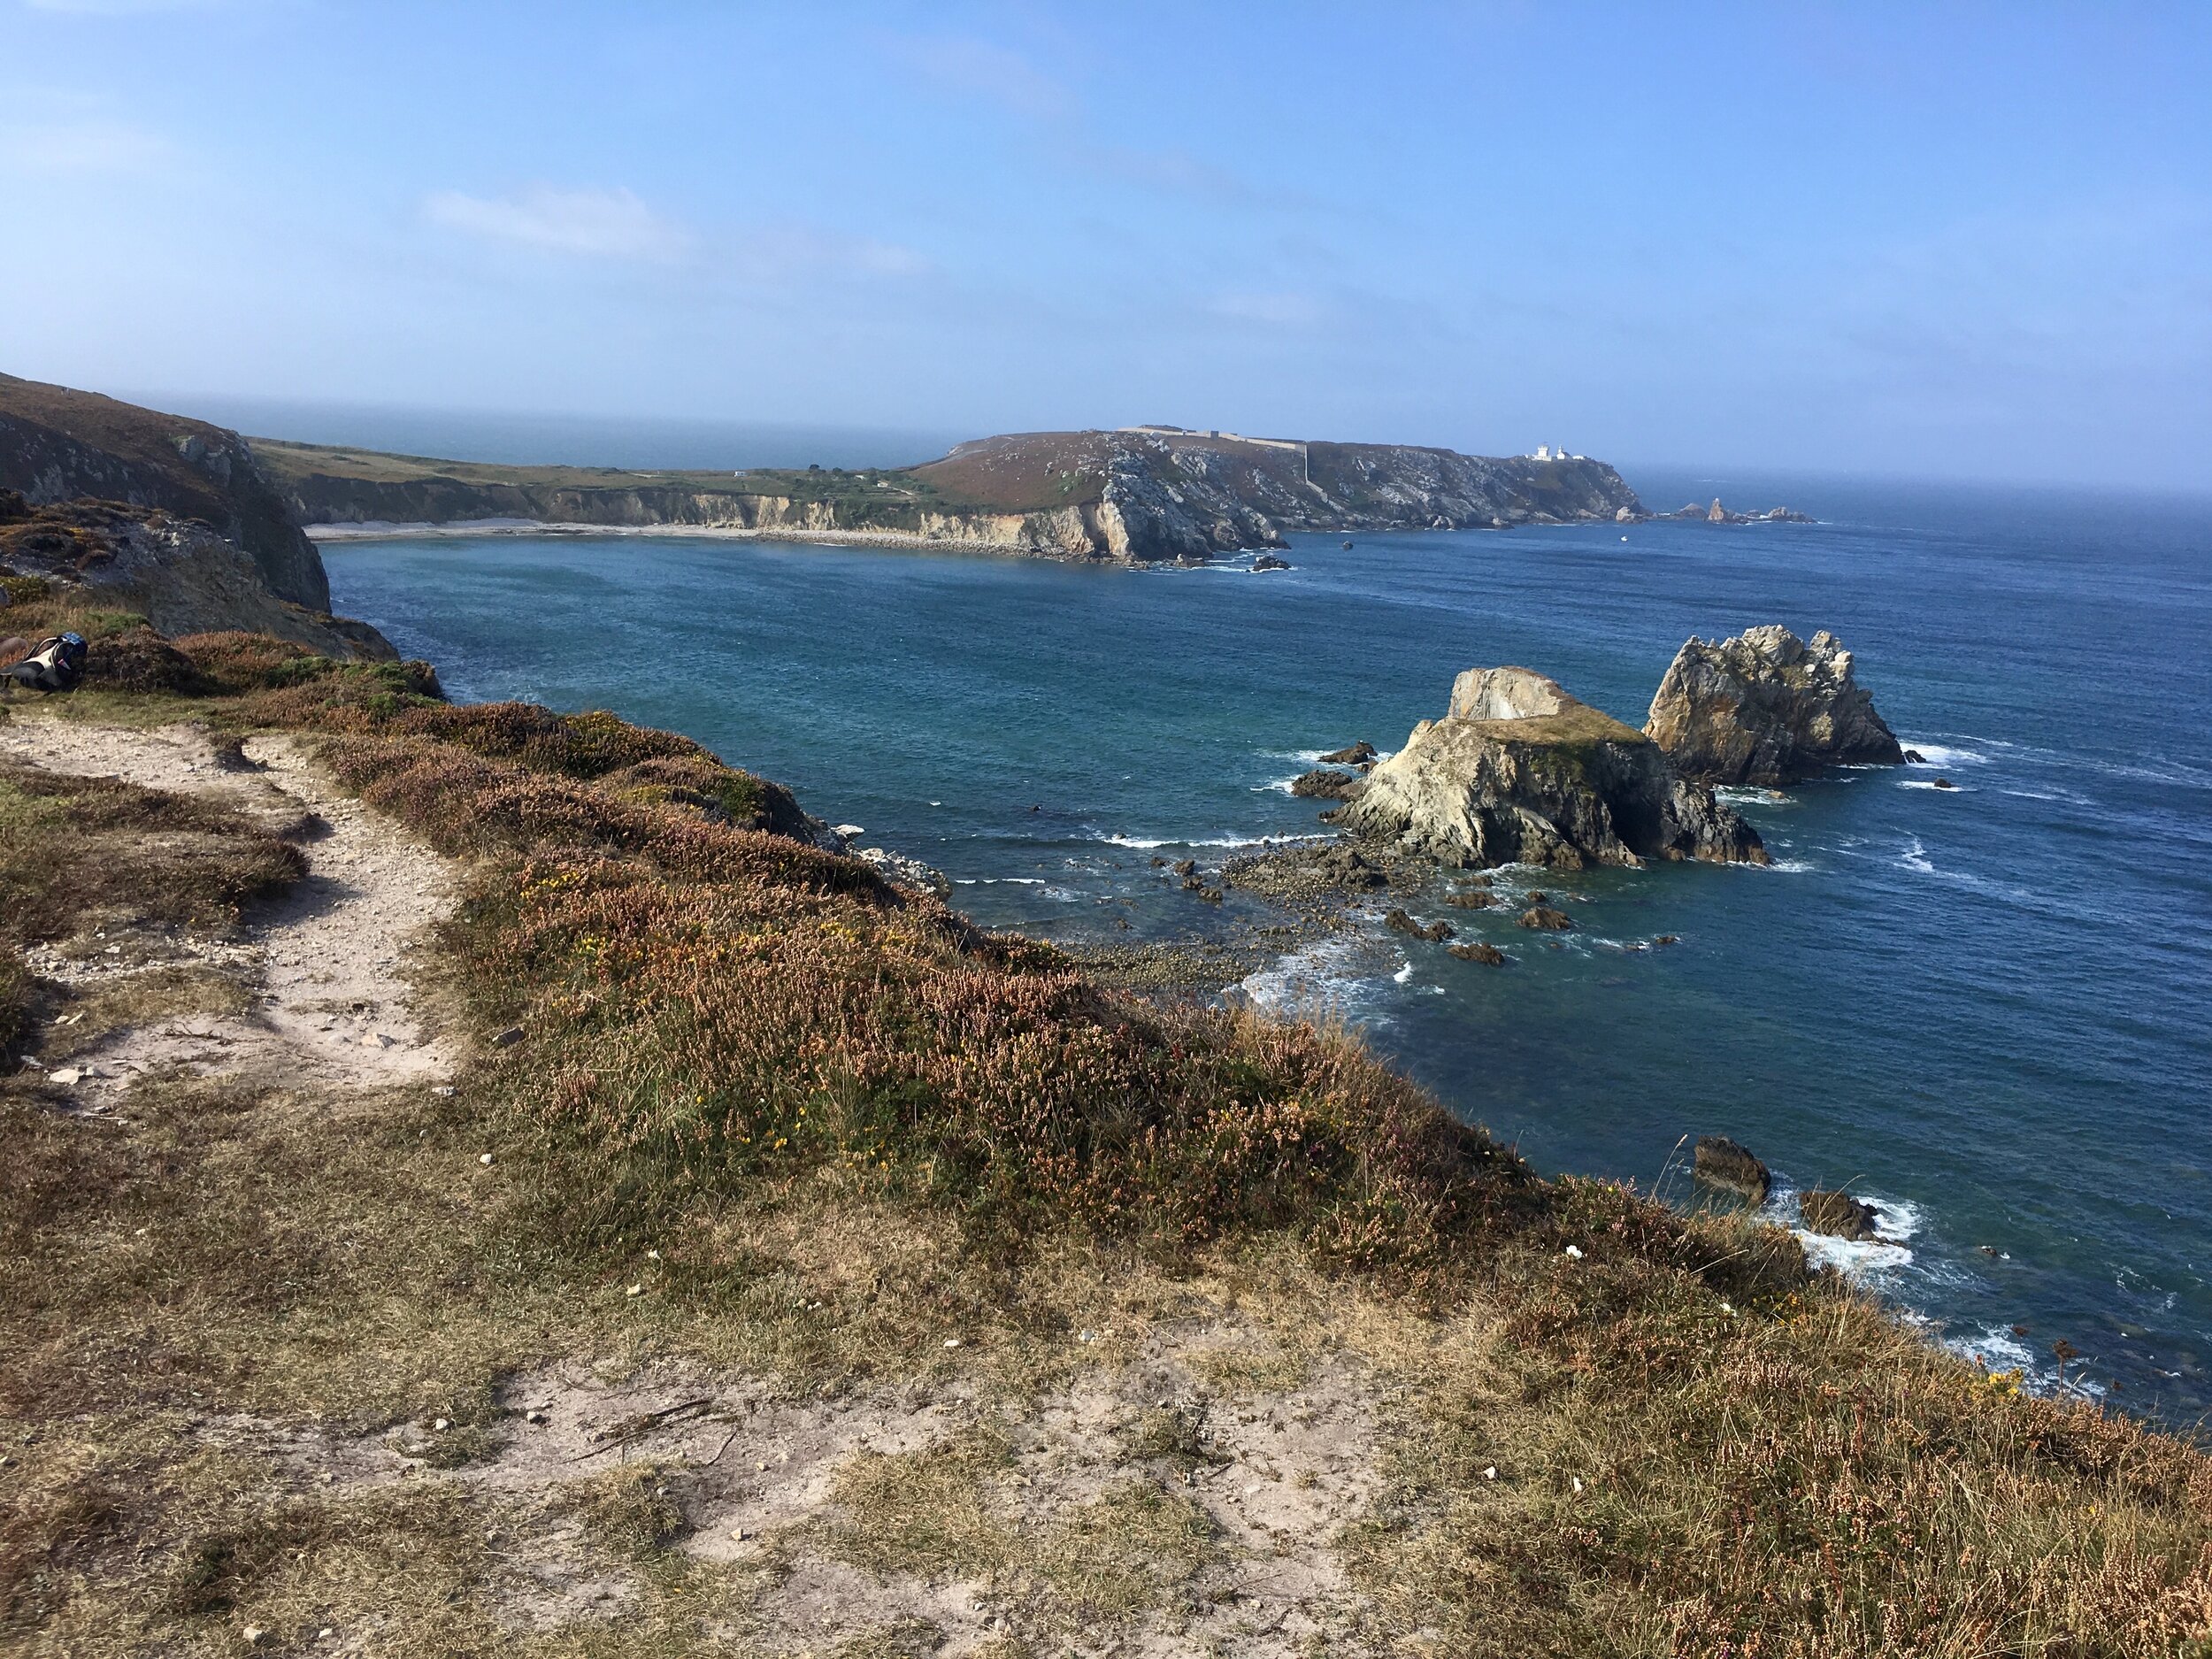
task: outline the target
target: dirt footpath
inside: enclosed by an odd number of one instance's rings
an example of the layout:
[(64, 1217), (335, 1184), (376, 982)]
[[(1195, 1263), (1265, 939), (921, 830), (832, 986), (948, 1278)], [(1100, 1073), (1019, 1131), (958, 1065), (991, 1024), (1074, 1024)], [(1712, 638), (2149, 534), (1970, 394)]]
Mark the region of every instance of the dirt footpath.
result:
[(91, 989), (156, 969), (199, 964), (229, 971), (251, 989), (251, 1008), (238, 1016), (203, 1016), (127, 1029), (79, 1060), (77, 1087), (89, 1103), (119, 1094), (135, 1072), (177, 1064), (208, 1075), (281, 1071), (288, 1085), (355, 1088), (439, 1079), (452, 1071), (456, 1050), (411, 1010), (407, 967), (424, 931), (452, 911), (459, 865), (426, 850), (321, 777), (300, 743), (281, 734), (247, 739), (241, 760), (222, 756), (204, 729), (184, 725), (142, 730), (18, 717), (0, 726), (0, 753), (59, 772), (119, 778), (147, 787), (224, 798), (303, 848), (310, 875), (280, 898), (248, 912), (244, 944), (180, 936), (159, 949), (81, 955), (33, 951), (29, 965), (41, 976)]

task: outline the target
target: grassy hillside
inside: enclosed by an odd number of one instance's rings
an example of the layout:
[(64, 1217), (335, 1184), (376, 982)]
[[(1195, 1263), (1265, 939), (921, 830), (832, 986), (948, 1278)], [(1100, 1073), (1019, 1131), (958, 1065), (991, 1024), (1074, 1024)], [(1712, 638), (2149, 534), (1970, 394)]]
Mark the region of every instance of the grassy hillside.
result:
[[(451, 873), (462, 896), (410, 972), (463, 1056), (449, 1084), (334, 1091), (302, 1074), (148, 1070), (99, 1118), (43, 1071), (0, 1079), (9, 1159), (0, 1164), (0, 1617), (22, 1652), (526, 1654), (1234, 1652), (1479, 1655), (2070, 1655), (2212, 1652), (2212, 1458), (2093, 1405), (2033, 1398), (1935, 1349), (1804, 1261), (1786, 1233), (1671, 1210), (1611, 1183), (1543, 1179), (1337, 1033), (1102, 990), (1042, 945), (981, 933), (938, 902), (777, 832), (777, 791), (672, 734), (517, 704), (449, 707), (421, 665), (339, 665), (248, 635), (161, 641), (111, 621), (87, 692), (55, 709), (18, 703), (0, 753), (38, 717), (234, 756), (312, 753), (334, 787)], [(240, 910), (318, 856), (219, 790), (203, 796), (0, 762), (0, 1038), (49, 1067), (255, 995)], [(60, 598), (25, 594), (42, 626), (80, 618)], [(600, 1426), (548, 1450), (582, 1398)], [(38, 964), (108, 958), (120, 964), (74, 979)]]
[(831, 502), (861, 518), (873, 511), (922, 503), (954, 510), (978, 504), (902, 470), (785, 469), (719, 470), (630, 470), (558, 465), (522, 466), (455, 461), (256, 438), (250, 442), (267, 472), (280, 488), (297, 489), (312, 479), (385, 485), (416, 485), (439, 480), (478, 489), (606, 492), (662, 488), (718, 495), (779, 496), (799, 502)]

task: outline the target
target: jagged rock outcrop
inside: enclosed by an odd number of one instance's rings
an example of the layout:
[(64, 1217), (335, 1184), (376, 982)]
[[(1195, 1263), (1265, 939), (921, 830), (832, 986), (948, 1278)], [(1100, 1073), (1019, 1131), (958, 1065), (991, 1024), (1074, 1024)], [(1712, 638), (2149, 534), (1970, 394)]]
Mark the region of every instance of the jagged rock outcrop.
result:
[(1656, 745), (1636, 731), (1570, 696), (1555, 682), (1524, 668), (1470, 671), (1455, 683), (1453, 706), (1475, 710), (1417, 725), (1402, 750), (1373, 768), (1360, 793), (1330, 818), (1356, 834), (1390, 840), (1404, 850), (1455, 866), (1488, 866), (1521, 862), (1571, 869), (1592, 864), (1638, 865), (1653, 859), (1768, 863), (1757, 833), (1704, 787), (1677, 777)]
[(1764, 1203), (1772, 1187), (1769, 1167), (1747, 1148), (1728, 1136), (1707, 1135), (1699, 1137), (1694, 1146), (1693, 1174), (1699, 1183), (1739, 1194), (1755, 1205)]
[(314, 613), (327, 613), (331, 597), (320, 557), (263, 474), (251, 449), (236, 433), (203, 422), (151, 411), (88, 392), (0, 374), (0, 488), (20, 491), (34, 507), (91, 498), (162, 510), (180, 518), (199, 520), (244, 551), (275, 598)]
[(1816, 522), (1812, 516), (1780, 506), (1763, 511), (1745, 512), (1726, 509), (1718, 497), (1715, 497), (1708, 507), (1693, 502), (1674, 511), (1655, 516), (1663, 519), (1696, 521), (1717, 525), (1745, 525), (1764, 523), (1788, 523), (1809, 524)]
[(1805, 642), (1785, 627), (1769, 625), (1720, 641), (1688, 640), (1671, 664), (1651, 706), (1644, 729), (1683, 776), (1707, 784), (1776, 787), (1797, 781), (1837, 764), (1902, 764), (1905, 754), (1865, 689), (1855, 683), (1852, 654), (1824, 629)]
[(80, 500), (35, 508), (17, 491), (0, 489), (0, 571), (40, 577), (83, 592), (89, 603), (143, 615), (161, 634), (171, 636), (235, 630), (271, 634), (335, 659), (396, 660), (398, 653), (376, 628), (287, 601), (273, 591), (257, 561), (202, 522), (121, 503)]

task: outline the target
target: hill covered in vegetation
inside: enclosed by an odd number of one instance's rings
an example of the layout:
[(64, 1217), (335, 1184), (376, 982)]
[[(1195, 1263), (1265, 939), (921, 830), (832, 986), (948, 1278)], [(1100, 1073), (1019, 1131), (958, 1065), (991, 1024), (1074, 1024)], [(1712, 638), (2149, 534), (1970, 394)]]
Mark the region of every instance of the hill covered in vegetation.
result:
[(1492, 526), (1640, 517), (1641, 505), (1610, 466), (1581, 458), (1479, 458), (1435, 449), (1248, 439), (1227, 434), (1150, 428), (1123, 431), (1028, 434), (978, 440), (925, 465), (887, 470), (755, 470), (734, 473), (489, 465), (256, 440), (256, 452), (297, 519), (311, 526), (481, 525), (501, 521), (632, 529), (675, 527), (986, 549), (1050, 557), (1143, 562), (1197, 561), (1244, 549), (1281, 546), (1286, 531)]
[(315, 614), (329, 612), (328, 582), (317, 551), (263, 475), (251, 450), (236, 433), (188, 418), (170, 415), (88, 392), (0, 374), (0, 488), (20, 492), (33, 506), (48, 506), (90, 496), (201, 522), (245, 551), (276, 598)]

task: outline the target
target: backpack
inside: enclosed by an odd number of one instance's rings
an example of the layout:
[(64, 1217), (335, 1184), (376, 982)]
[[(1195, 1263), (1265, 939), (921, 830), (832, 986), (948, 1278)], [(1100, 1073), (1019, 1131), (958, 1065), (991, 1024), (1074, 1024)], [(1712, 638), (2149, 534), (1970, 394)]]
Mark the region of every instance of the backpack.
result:
[(46, 694), (75, 690), (82, 677), (87, 655), (87, 642), (73, 631), (42, 641), (29, 656), (0, 670), (0, 674)]

